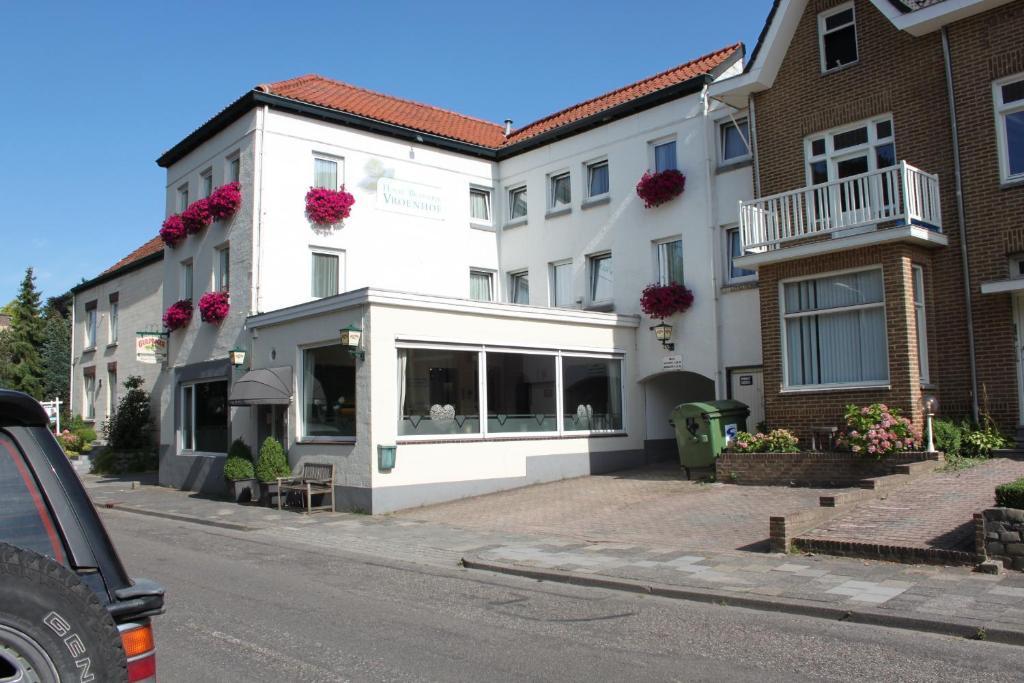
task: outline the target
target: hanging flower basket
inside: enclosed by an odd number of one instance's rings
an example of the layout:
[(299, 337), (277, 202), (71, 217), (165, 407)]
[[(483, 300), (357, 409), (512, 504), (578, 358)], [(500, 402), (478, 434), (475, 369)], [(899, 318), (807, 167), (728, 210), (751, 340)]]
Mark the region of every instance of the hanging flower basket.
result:
[(644, 289), (641, 295), (641, 310), (650, 317), (664, 319), (678, 313), (682, 313), (689, 309), (693, 302), (694, 296), (691, 290), (678, 283), (673, 283), (666, 285), (651, 284)]
[(318, 225), (333, 225), (341, 222), (350, 215), (351, 208), (355, 202), (354, 196), (343, 188), (337, 191), (324, 188), (311, 188), (306, 196), (306, 215), (311, 222)]
[(636, 187), (637, 194), (644, 202), (646, 208), (651, 208), (661, 205), (682, 194), (685, 188), (686, 178), (680, 171), (673, 169), (654, 173), (646, 172), (639, 181)]
[(219, 323), (227, 317), (229, 310), (229, 297), (228, 292), (206, 292), (199, 300), (198, 305), (202, 321), (209, 323)]
[(179, 215), (175, 214), (167, 218), (163, 223), (159, 233), (165, 244), (173, 248), (177, 246), (187, 235), (183, 221)]
[(163, 323), (165, 328), (171, 331), (187, 326), (192, 317), (193, 307), (191, 300), (185, 299), (176, 302), (168, 307), (163, 317)]
[(200, 232), (204, 229), (209, 226), (213, 219), (210, 212), (208, 199), (204, 198), (191, 203), (181, 214), (181, 219), (185, 227), (188, 234), (195, 234)]
[(239, 182), (232, 182), (219, 187), (212, 192), (207, 201), (209, 213), (214, 220), (224, 220), (233, 216), (241, 206), (242, 198)]

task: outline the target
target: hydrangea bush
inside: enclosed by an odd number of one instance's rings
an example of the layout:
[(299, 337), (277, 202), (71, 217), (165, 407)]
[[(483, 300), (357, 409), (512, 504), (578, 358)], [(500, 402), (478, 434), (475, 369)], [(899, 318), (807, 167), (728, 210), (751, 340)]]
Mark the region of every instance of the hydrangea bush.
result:
[(644, 202), (646, 208), (651, 208), (661, 205), (682, 194), (685, 188), (686, 178), (680, 171), (673, 169), (653, 173), (649, 171), (642, 176), (636, 187), (637, 194)]
[(213, 219), (210, 211), (208, 198), (203, 198), (191, 203), (181, 214), (181, 219), (188, 234), (196, 234), (209, 226)]
[(692, 291), (677, 282), (666, 285), (651, 284), (644, 289), (641, 295), (641, 307), (644, 313), (650, 317), (664, 319), (676, 313), (685, 312), (692, 305), (694, 298)]
[(890, 408), (884, 404), (877, 403), (862, 407), (847, 405), (845, 415), (846, 429), (837, 440), (837, 446), (848, 448), (853, 452), (868, 456), (882, 457), (889, 454), (903, 451), (920, 449), (922, 437), (920, 428), (914, 426), (909, 419), (903, 417), (898, 409)]
[(229, 310), (229, 297), (228, 292), (216, 291), (218, 292), (207, 292), (203, 294), (198, 303), (200, 314), (203, 322), (212, 323), (218, 323), (222, 321), (227, 317)]
[(207, 201), (208, 211), (213, 220), (222, 220), (230, 218), (237, 212), (241, 205), (242, 197), (239, 182), (232, 182), (219, 187), (213, 191)]
[(334, 225), (349, 217), (351, 209), (355, 202), (354, 196), (342, 187), (339, 191), (335, 191), (325, 188), (311, 188), (306, 196), (306, 215), (311, 222), (318, 225)]
[(160, 235), (164, 242), (166, 244), (172, 248), (176, 246), (185, 238), (187, 234), (185, 226), (180, 215), (175, 214), (165, 219), (160, 230)]
[(168, 307), (163, 316), (163, 323), (165, 328), (171, 331), (187, 326), (192, 317), (193, 311), (193, 306), (191, 300), (187, 299), (183, 299), (174, 303)]
[(760, 432), (753, 434), (746, 432), (738, 432), (736, 436), (730, 445), (730, 450), (741, 453), (758, 453), (763, 452), (776, 453), (795, 452), (799, 451), (798, 438), (790, 431), (783, 429), (775, 429), (766, 434)]

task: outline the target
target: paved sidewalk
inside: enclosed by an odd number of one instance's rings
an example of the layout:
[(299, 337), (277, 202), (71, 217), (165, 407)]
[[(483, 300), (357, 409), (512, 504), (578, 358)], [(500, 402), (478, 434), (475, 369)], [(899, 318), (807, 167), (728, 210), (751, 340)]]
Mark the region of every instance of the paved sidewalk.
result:
[(529, 576), (539, 579), (593, 584), (633, 591), (926, 630), (1024, 644), (1024, 574), (1014, 572), (999, 576), (978, 574), (965, 567), (918, 566), (824, 556), (786, 555), (746, 551), (696, 551), (681, 537), (666, 538), (662, 543), (588, 542), (553, 534), (495, 532), (411, 519), (402, 515), (368, 516), (345, 513), (305, 516), (297, 513), (236, 504), (146, 484), (133, 490), (128, 483), (87, 476), (82, 477), (97, 506), (178, 519), (185, 523), (213, 525), (224, 533), (244, 533), (275, 540), (324, 545), (340, 551), (452, 569), (465, 560), (466, 566)]

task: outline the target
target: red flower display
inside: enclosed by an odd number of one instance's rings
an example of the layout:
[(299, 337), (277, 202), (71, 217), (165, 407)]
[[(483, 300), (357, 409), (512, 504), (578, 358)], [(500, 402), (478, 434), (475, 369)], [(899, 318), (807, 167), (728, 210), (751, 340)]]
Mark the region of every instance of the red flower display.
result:
[(651, 284), (644, 289), (641, 296), (641, 307), (643, 312), (650, 317), (664, 319), (676, 313), (685, 312), (692, 305), (694, 298), (692, 291), (677, 282), (666, 285)]
[(333, 225), (339, 223), (350, 215), (351, 208), (355, 202), (354, 196), (343, 188), (337, 191), (324, 188), (311, 188), (306, 196), (306, 215), (311, 222), (318, 225)]
[(196, 234), (209, 226), (213, 219), (210, 212), (208, 199), (204, 198), (191, 203), (181, 214), (181, 219), (188, 234)]
[(682, 194), (685, 187), (686, 178), (679, 170), (670, 169), (660, 172), (652, 173), (648, 171), (641, 178), (636, 187), (637, 194), (644, 202), (646, 208), (652, 208), (660, 205)]
[(229, 297), (228, 292), (219, 292), (207, 292), (201, 297), (198, 303), (201, 318), (204, 322), (211, 323), (219, 323), (227, 317), (229, 310)]
[(171, 331), (187, 326), (192, 317), (193, 307), (191, 300), (187, 299), (182, 299), (170, 305), (163, 316), (163, 323), (165, 328)]
[(165, 244), (173, 248), (185, 238), (187, 233), (183, 222), (180, 216), (176, 214), (167, 218), (163, 223), (159, 233)]
[(214, 220), (221, 220), (229, 218), (235, 214), (241, 206), (242, 199), (239, 182), (232, 182), (219, 187), (212, 192), (207, 201), (209, 213)]

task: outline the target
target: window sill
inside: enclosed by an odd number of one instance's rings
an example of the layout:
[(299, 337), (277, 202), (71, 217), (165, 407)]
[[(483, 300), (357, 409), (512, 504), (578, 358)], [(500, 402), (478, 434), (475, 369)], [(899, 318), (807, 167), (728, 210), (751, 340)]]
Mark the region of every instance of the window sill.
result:
[(598, 206), (610, 204), (611, 200), (609, 194), (603, 195), (585, 200), (581, 205), (581, 209), (586, 209)]
[(725, 293), (755, 289), (759, 289), (759, 283), (756, 278), (751, 280), (731, 282), (726, 284), (721, 287), (721, 292)]
[(548, 219), (569, 214), (572, 210), (572, 206), (568, 206), (555, 209), (550, 209), (545, 213), (545, 218)]
[(828, 76), (848, 69), (858, 65), (859, 63), (859, 58), (853, 62), (829, 69), (821, 72), (822, 77)]
[(199, 457), (211, 458), (226, 457), (226, 453), (207, 452), (184, 450), (179, 450), (177, 454), (178, 456)]
[(96, 351), (97, 347), (94, 345), (90, 346), (88, 346), (82, 349), (81, 353), (91, 353)]
[(1000, 189), (1005, 190), (1017, 188), (1024, 186), (1024, 177), (1017, 177), (1002, 180), (1000, 184)]
[(115, 348), (118, 346), (118, 342), (114, 342), (108, 343), (106, 346), (107, 349)]
[(614, 302), (610, 301), (603, 302), (596, 302), (586, 306), (584, 310), (600, 312), (609, 312), (614, 310)]
[(507, 230), (527, 225), (528, 220), (524, 217), (511, 220), (507, 222), (503, 225), (503, 230)]
[(486, 223), (471, 222), (469, 227), (474, 230), (489, 232), (495, 232), (495, 228), (492, 224)]
[(628, 433), (624, 431), (614, 432), (568, 432), (561, 435), (556, 434), (527, 436), (507, 435), (489, 435), (485, 437), (474, 435), (470, 435), (463, 438), (426, 438), (422, 439), (400, 438), (396, 441), (396, 445), (404, 446), (419, 445), (430, 445), (468, 443), (482, 443), (498, 441), (544, 441), (586, 438), (628, 437)]
[(720, 174), (752, 166), (752, 159), (749, 155), (742, 158), (720, 163), (717, 168), (716, 173)]
[(324, 437), (304, 437), (295, 442), (298, 445), (330, 444), (335, 445), (356, 445), (356, 437), (340, 437), (336, 438)]
[(831, 392), (856, 391), (881, 390), (887, 391), (891, 389), (891, 384), (857, 384), (853, 385), (818, 385), (803, 387), (782, 388), (779, 393), (784, 395), (790, 394), (826, 393)]

